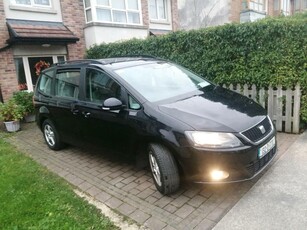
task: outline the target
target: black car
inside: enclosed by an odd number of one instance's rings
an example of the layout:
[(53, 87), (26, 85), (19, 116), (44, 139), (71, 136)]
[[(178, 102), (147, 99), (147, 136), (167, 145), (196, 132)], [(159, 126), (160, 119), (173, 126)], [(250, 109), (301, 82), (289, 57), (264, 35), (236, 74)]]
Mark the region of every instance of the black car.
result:
[(47, 145), (54, 150), (62, 149), (64, 143), (78, 145), (87, 143), (121, 149), (125, 153), (132, 153), (145, 154), (148, 158), (155, 185), (162, 194), (170, 194), (179, 188), (181, 175), (195, 183), (224, 183), (241, 181), (253, 178), (267, 166), (276, 153), (276, 132), (272, 122), (263, 108), (252, 100), (236, 93), (218, 86), (182, 67), (166, 60), (148, 57), (127, 57), (96, 60), (80, 60), (55, 64), (41, 73), (35, 91), (34, 102), (37, 113), (37, 123), (43, 132)]

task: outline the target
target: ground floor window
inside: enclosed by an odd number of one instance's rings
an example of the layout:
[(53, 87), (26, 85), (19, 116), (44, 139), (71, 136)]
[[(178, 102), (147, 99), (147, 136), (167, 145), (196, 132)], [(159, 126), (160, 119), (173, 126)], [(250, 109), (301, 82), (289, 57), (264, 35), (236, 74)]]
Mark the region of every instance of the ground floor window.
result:
[(40, 63), (46, 63), (50, 65), (54, 63), (61, 62), (66, 60), (66, 57), (62, 55), (58, 56), (54, 55), (52, 56), (44, 56), (28, 57), (30, 56), (18, 57), (14, 58), (16, 69), (17, 78), (18, 82), (18, 86), (19, 90), (24, 90), (33, 91), (35, 85), (37, 81), (38, 76), (37, 73), (37, 68), (34, 66), (40, 65)]

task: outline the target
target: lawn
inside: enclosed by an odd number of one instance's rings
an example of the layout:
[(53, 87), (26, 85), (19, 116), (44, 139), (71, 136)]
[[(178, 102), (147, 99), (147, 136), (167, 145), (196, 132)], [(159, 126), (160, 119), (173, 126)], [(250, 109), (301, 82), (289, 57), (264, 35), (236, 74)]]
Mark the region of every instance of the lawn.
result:
[(29, 229), (33, 230), (40, 229), (112, 229), (117, 229), (108, 218), (101, 215), (98, 210), (76, 195), (73, 191), (73, 187), (57, 176), (41, 166), (28, 157), (18, 151), (11, 145), (5, 142), (5, 139), (0, 138), (0, 229)]

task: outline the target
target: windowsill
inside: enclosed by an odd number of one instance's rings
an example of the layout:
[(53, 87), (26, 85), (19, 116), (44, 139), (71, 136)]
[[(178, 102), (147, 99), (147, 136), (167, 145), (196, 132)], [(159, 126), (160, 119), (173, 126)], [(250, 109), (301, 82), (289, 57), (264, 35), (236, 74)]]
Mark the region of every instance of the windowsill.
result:
[(22, 11), (35, 12), (42, 13), (53, 14), (57, 14), (57, 11), (51, 8), (41, 8), (27, 7), (11, 5), (8, 7), (12, 10)]
[(243, 9), (245, 10), (241, 10), (241, 13), (249, 12), (253, 12), (265, 15), (267, 14), (266, 11), (258, 11), (251, 9)]
[(136, 29), (146, 29), (149, 27), (142, 25), (125, 24), (110, 23), (96, 22), (90, 22), (86, 24), (85, 27), (86, 28), (95, 26), (108, 27), (127, 28)]
[(160, 20), (156, 20), (150, 19), (150, 23), (155, 24), (169, 25), (172, 24), (168, 21), (166, 21), (162, 20), (164, 21)]

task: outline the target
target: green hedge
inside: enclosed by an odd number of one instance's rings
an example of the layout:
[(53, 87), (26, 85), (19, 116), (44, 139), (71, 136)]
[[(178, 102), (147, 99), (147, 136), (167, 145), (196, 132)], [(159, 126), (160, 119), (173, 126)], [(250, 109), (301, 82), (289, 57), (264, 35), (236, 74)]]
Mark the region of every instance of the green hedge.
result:
[(102, 58), (119, 56), (145, 54), (159, 57), (171, 60), (184, 66), (212, 81), (216, 83), (235, 84), (255, 84), (259, 87), (262, 87), (282, 85), (286, 87), (292, 86), (299, 82), (301, 84), (303, 93), (301, 111), (301, 117), (303, 121), (307, 122), (307, 13), (288, 17), (269, 18), (252, 23), (236, 24), (229, 24), (222, 26), (189, 31), (180, 31), (157, 37), (150, 37), (144, 40), (138, 39), (134, 39), (127, 41), (108, 44), (103, 44), (94, 46), (87, 50), (87, 58)]

